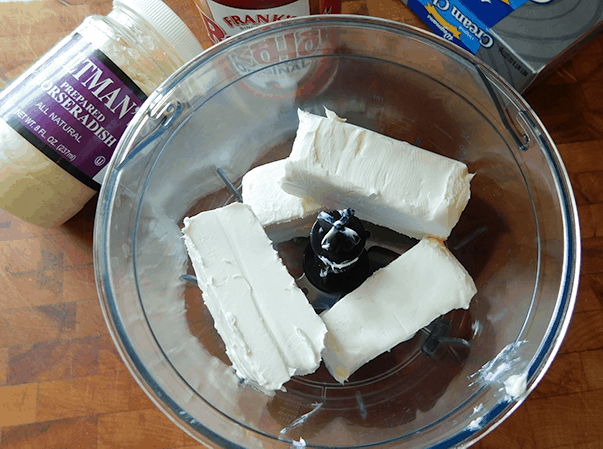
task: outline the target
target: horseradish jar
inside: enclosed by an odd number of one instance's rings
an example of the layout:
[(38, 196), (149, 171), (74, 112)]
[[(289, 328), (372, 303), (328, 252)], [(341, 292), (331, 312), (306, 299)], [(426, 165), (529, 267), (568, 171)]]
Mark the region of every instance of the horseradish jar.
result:
[(60, 225), (77, 213), (99, 190), (109, 161), (126, 126), (150, 93), (175, 70), (202, 51), (200, 44), (178, 16), (161, 0), (114, 0), (112, 11), (106, 16), (90, 15), (71, 33), (0, 93), (0, 208), (19, 218), (44, 227)]

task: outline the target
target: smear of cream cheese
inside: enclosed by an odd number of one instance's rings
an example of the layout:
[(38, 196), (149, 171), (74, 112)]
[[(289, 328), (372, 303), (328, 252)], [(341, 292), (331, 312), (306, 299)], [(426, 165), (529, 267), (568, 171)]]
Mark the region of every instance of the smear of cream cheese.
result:
[(526, 392), (527, 382), (527, 372), (522, 373), (524, 374), (513, 375), (506, 379), (504, 383), (505, 390), (508, 396), (514, 399), (518, 399), (520, 397)]
[(478, 383), (487, 384), (495, 384), (504, 385), (505, 381), (512, 376), (523, 375), (528, 361), (521, 358), (521, 348), (527, 341), (524, 340), (511, 343), (504, 347), (495, 358), (487, 363), (469, 378), (475, 379), (471, 385)]
[(490, 386), (494, 388), (498, 388), (497, 392), (499, 397), (503, 400), (509, 402), (519, 399), (526, 393), (527, 387), (527, 365), (529, 361), (522, 357), (522, 347), (527, 341), (523, 340), (514, 342), (504, 347), (496, 357), (487, 363), (469, 378), (474, 380), (469, 386), (478, 384)]
[[(525, 394), (527, 387), (527, 375), (526, 366), (528, 361), (523, 358), (521, 352), (521, 348), (527, 341), (523, 340), (511, 343), (503, 348), (496, 357), (487, 363), (469, 378), (475, 380), (469, 385), (487, 385), (497, 389), (494, 395), (495, 400), (503, 401), (508, 403), (520, 398)], [(465, 428), (470, 431), (478, 431), (483, 427), (486, 420), (487, 411), (483, 403), (476, 405), (468, 418), (474, 417)]]
[(306, 447), (306, 443), (304, 439), (302, 438), (301, 437), (299, 441), (293, 441), (291, 448), (294, 449), (302, 449)]

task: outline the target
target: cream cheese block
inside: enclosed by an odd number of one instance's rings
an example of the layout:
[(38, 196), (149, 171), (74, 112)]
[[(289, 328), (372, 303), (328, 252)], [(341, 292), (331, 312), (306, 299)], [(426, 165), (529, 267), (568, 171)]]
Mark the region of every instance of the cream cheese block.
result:
[(446, 239), (457, 222), (470, 197), (470, 181), (473, 177), (463, 163), (348, 123), (327, 109), (325, 118), (298, 109), (299, 125), (290, 155), (285, 166), (285, 174), (281, 181), (281, 187), (287, 193), (304, 198), (308, 198), (331, 209), (352, 208), (359, 218), (418, 239), (426, 235)]
[(250, 205), (271, 240), (278, 242), (289, 240), (295, 237), (308, 237), (312, 226), (318, 214), (321, 210), (321, 206), (310, 199), (289, 194), (282, 190), (279, 183), (285, 173), (285, 166), (286, 160), (282, 159), (256, 167), (245, 174), (242, 179), (242, 198), (244, 203)]
[(467, 309), (477, 290), (471, 277), (460, 263), (439, 240), (427, 237), (385, 267), (377, 271), (355, 290), (345, 296), (330, 309), (320, 315), (328, 330), (323, 359), (329, 371), (337, 381), (342, 383), (361, 366), (400, 343), (413, 337), (418, 330), (428, 325), (435, 319), (451, 310), (459, 308)]
[(309, 374), (318, 368), (324, 346), (326, 327), (281, 261), (257, 218), (248, 205), (236, 203), (224, 207), (202, 213), (184, 220), (183, 235), (204, 301), (214, 320), (214, 325), (225, 344), (227, 354), (238, 376), (269, 390), (280, 389), (292, 376)]

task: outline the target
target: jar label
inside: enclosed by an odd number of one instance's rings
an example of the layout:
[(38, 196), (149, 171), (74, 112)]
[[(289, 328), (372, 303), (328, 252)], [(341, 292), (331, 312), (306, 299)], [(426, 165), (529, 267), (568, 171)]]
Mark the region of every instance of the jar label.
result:
[(224, 5), (211, 0), (206, 0), (210, 11), (213, 17), (209, 17), (199, 7), (210, 40), (215, 44), (229, 37), (256, 26), (291, 18), (310, 15), (310, 0), (298, 0), (284, 6), (262, 9), (250, 9), (236, 8)]
[(90, 187), (99, 190), (106, 167), (127, 125), (147, 97), (143, 91), (109, 58), (78, 34), (74, 33), (54, 49), (39, 63), (34, 65), (2, 94), (0, 106), (0, 117), (26, 140), (73, 176)]

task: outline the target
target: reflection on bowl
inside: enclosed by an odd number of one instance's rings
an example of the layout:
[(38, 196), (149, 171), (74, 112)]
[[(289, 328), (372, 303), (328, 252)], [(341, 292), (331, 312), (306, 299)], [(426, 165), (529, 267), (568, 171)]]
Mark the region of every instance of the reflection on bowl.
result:
[[(516, 409), (548, 369), (566, 331), (576, 295), (580, 255), (577, 214), (567, 175), (552, 141), (528, 105), (495, 74), (471, 56), (420, 30), (389, 21), (357, 16), (318, 16), (289, 20), (243, 33), (210, 49), (178, 71), (152, 95), (130, 125), (110, 166), (100, 197), (95, 230), (95, 261), (98, 286), (109, 327), (129, 368), (153, 400), (177, 424), (198, 439), (222, 446), (260, 447), (321, 446), (446, 447), (476, 441)], [(334, 381), (323, 366), (311, 375), (291, 379), (284, 390), (268, 396), (236, 378), (197, 286), (181, 276), (193, 273), (181, 236), (182, 218), (236, 201), (216, 170), (220, 169), (238, 188), (242, 177), (250, 168), (288, 156), (297, 126), (297, 107), (320, 115), (325, 106), (352, 123), (464, 162), (474, 174), (471, 200), (446, 244), (471, 275), (479, 289), (468, 311), (456, 309), (355, 372), (343, 386)], [(400, 254), (414, 243), (407, 238), (375, 227), (372, 243), (386, 249), (373, 255), (387, 261), (393, 251)], [(277, 249), (293, 276), (301, 275), (299, 257), (306, 244), (304, 238), (279, 244)], [(525, 387), (510, 388), (509, 379), (525, 380)]]

